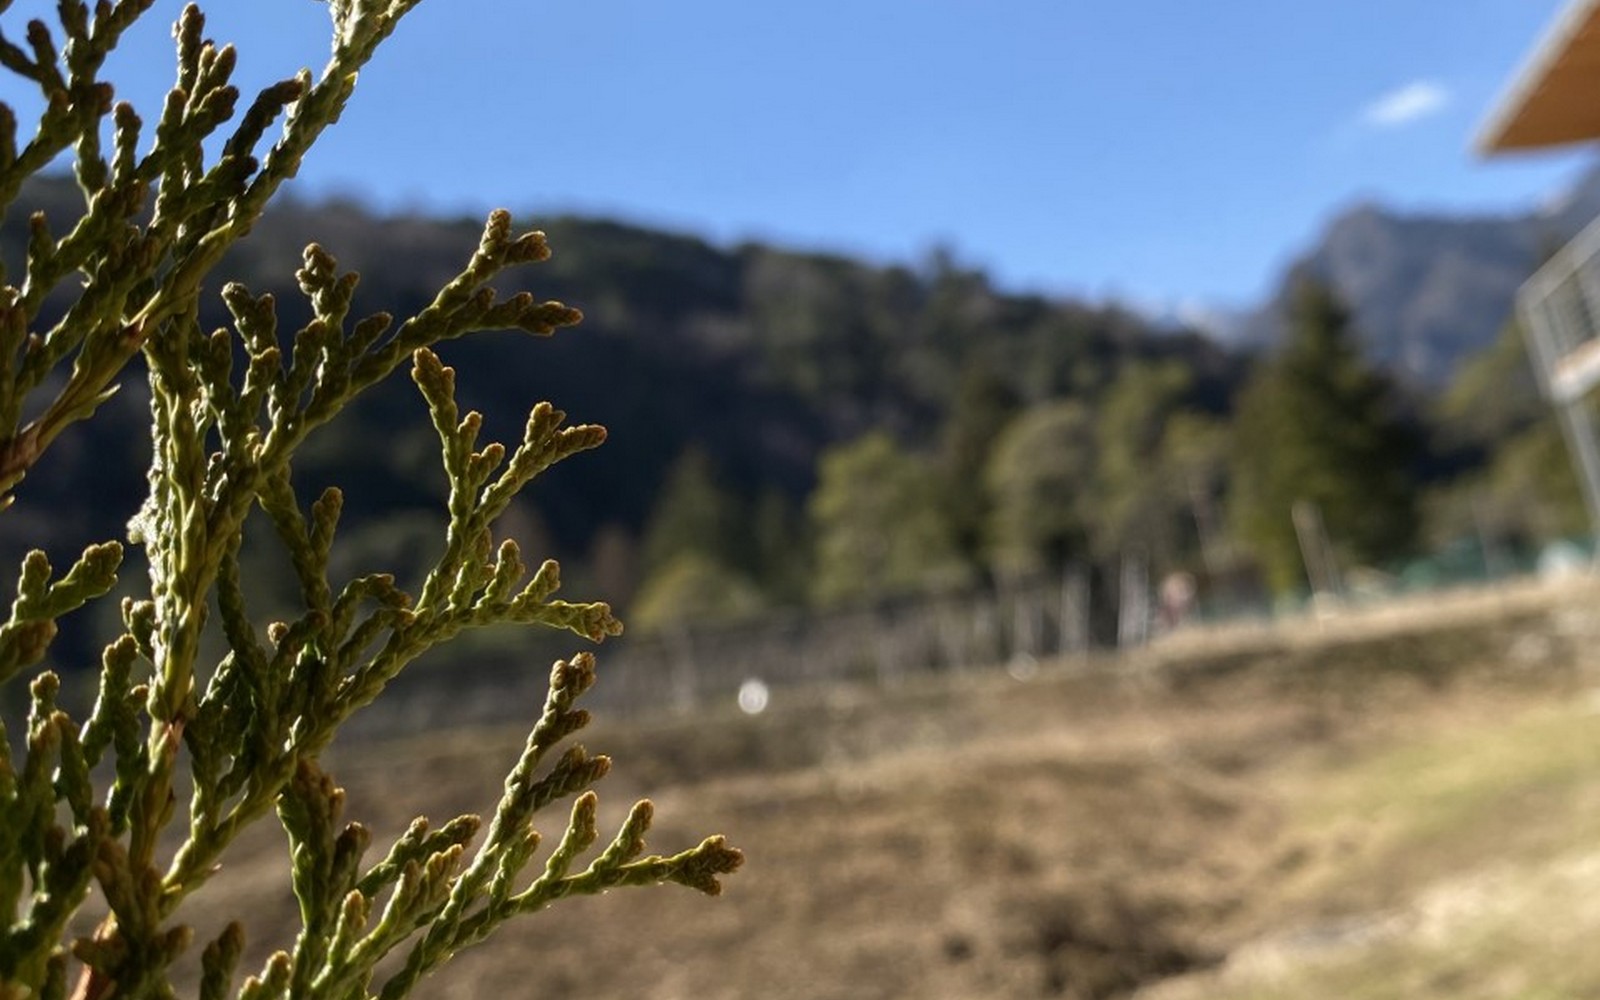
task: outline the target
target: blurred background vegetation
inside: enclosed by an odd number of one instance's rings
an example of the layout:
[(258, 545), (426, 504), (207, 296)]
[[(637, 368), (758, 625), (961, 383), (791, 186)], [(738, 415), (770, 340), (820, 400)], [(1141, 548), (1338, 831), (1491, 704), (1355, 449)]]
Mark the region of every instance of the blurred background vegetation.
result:
[[(465, 399), (494, 423), (542, 398), (612, 430), (609, 446), (558, 469), (506, 520), (530, 551), (560, 557), (576, 592), (613, 600), (636, 631), (748, 620), (780, 608), (826, 610), (1059, 577), (1067, 566), (1089, 573), (1096, 604), (1115, 602), (1118, 567), (1136, 551), (1152, 582), (1180, 572), (1196, 580), (1200, 608), (1261, 607), (1307, 590), (1308, 580), (1290, 511), (1301, 500), (1315, 506), (1335, 565), (1400, 578), (1416, 557), (1465, 546), (1472, 573), (1584, 528), (1582, 503), (1512, 325), (1485, 334), (1484, 306), (1471, 296), (1451, 341), (1434, 313), (1415, 336), (1403, 322), (1421, 308), (1340, 268), (1345, 260), (1475, 257), (1460, 279), (1478, 287), (1491, 264), (1509, 289), (1536, 264), (1528, 219), (1497, 237), (1472, 220), (1419, 222), (1362, 208), (1332, 225), (1323, 244), (1285, 276), (1283, 290), (1230, 341), (1144, 317), (1126, 308), (1008, 292), (941, 250), (914, 265), (886, 265), (749, 243), (724, 248), (690, 237), (587, 218), (522, 219), (547, 230), (556, 252), (536, 291), (584, 308), (584, 326), (541, 347), (534, 363), (506, 363), (505, 338), (445, 345)], [(443, 479), (422, 405), (409, 386), (396, 382), (312, 439), (295, 472), (306, 488), (343, 484), (348, 512), (337, 563), (353, 575), (376, 562), (415, 574), (430, 558)], [(288, 203), (271, 214), (219, 272), (274, 295), (289, 330), (306, 318), (291, 272), (313, 237), (363, 276), (356, 307), (408, 313), (460, 264), (478, 220), (374, 215), (351, 202)], [(119, 531), (143, 495), (134, 411), (145, 388), (132, 378), (121, 391), (127, 421), (99, 420), (64, 440), (26, 487), (35, 497), (0, 525), (6, 558), (36, 544), (60, 554)], [(20, 203), (44, 209), (58, 232), (70, 224), (76, 196), (65, 178), (34, 185)], [(24, 251), (26, 213), (15, 212), (0, 233), (0, 255), (15, 263)], [(288, 568), (257, 559), (254, 572), (293, 593)], [(1098, 639), (1114, 630), (1114, 614), (1102, 608), (1094, 619)], [(224, 322), (215, 294), (207, 296), (208, 323)], [(1566, 222), (1543, 218), (1552, 243)], [(1418, 282), (1432, 302), (1440, 278)], [(1396, 350), (1411, 337), (1428, 350)]]
[[(560, 557), (571, 593), (617, 602), (631, 633), (603, 650), (599, 744), (629, 763), (623, 791), (684, 802), (752, 848), (761, 887), (701, 909), (695, 899), (630, 910), (614, 898), (584, 901), (610, 934), (541, 934), (462, 959), (448, 997), (541, 991), (592, 996), (1110, 997), (1586, 996), (1600, 983), (1590, 947), (1600, 797), (1594, 746), (1595, 584), (1460, 594), (1266, 630), (1196, 630), (1125, 657), (1048, 657), (1120, 640), (1130, 564), (1148, 601), (1174, 576), (1193, 580), (1200, 615), (1256, 613), (1303, 599), (1310, 585), (1292, 510), (1309, 504), (1346, 592), (1435, 586), (1526, 568), (1551, 541), (1585, 533), (1583, 502), (1509, 316), (1512, 290), (1600, 201), (1600, 177), (1570, 215), (1457, 221), (1354, 209), (1284, 276), (1281, 293), (1224, 337), (1117, 307), (1010, 292), (943, 252), (902, 266), (698, 239), (588, 218), (519, 219), (548, 230), (555, 253), (534, 291), (582, 306), (586, 323), (528, 352), (502, 334), (442, 346), (462, 396), (503, 440), (536, 398), (611, 428), (607, 446), (557, 467), (501, 523), (532, 554)], [(543, 694), (545, 639), (515, 630), (406, 673), (333, 750), (356, 803), (379, 819), (451, 815), (496, 787)], [(304, 493), (337, 482), (347, 495), (333, 575), (392, 568), (412, 588), (440, 545), (445, 481), (422, 400), (397, 380), (311, 438), (294, 472)], [(350, 202), (287, 202), (217, 271), (274, 295), (287, 331), (307, 318), (292, 272), (312, 238), (364, 275), (356, 308), (412, 312), (471, 252), (481, 220), (374, 214)], [(60, 563), (89, 540), (118, 536), (144, 494), (143, 380), (132, 374), (105, 415), (60, 439), (0, 526), (0, 559), (42, 546)], [(276, 888), (282, 838), (268, 830), (231, 857), (217, 911), (249, 911), (254, 942), (298, 918), (295, 900)], [(255, 586), (296, 602), (292, 571), (245, 539)], [(61, 667), (93, 664), (113, 621), (62, 635)], [(23, 194), (64, 230), (78, 196), (57, 179)], [(0, 230), (0, 256), (13, 268), (25, 249), (19, 211)], [(1411, 283), (1370, 280), (1374, 260)], [(209, 288), (206, 322), (225, 322)]]

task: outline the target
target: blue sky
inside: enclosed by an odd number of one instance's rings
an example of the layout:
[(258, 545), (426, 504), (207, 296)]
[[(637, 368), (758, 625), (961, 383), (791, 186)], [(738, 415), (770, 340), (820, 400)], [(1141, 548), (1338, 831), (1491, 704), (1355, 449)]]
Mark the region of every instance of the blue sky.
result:
[[(1561, 5), (1558, 0), (1459, 0), (1455, 3), (1120, 0), (823, 0), (789, 6), (734, 0), (426, 0), (364, 75), (352, 108), (306, 164), (299, 191), (351, 194), (385, 209), (580, 211), (615, 215), (731, 241), (752, 238), (913, 262), (941, 243), (1009, 287), (1127, 300), (1151, 309), (1247, 304), (1265, 295), (1283, 265), (1338, 209), (1365, 198), (1407, 210), (1520, 211), (1551, 195), (1587, 161), (1579, 153), (1483, 163), (1467, 150), (1474, 128)], [(325, 59), (326, 9), (312, 0), (212, 2), (212, 36), (239, 43), (242, 82), (255, 86)], [(169, 25), (180, 4), (164, 1), (107, 74), (153, 119), (171, 69)], [(0, 21), (11, 38), (27, 14), (52, 5), (21, 0)], [(3, 79), (0, 99), (25, 106), (24, 91)]]

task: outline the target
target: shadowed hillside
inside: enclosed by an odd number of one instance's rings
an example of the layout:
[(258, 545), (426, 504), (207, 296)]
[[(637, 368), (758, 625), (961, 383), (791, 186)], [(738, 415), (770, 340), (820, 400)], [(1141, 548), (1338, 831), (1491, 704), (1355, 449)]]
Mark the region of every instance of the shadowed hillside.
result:
[[(966, 372), (995, 372), (1005, 391), (1023, 404), (1071, 393), (1096, 398), (1130, 365), (1171, 359), (1192, 373), (1196, 404), (1221, 412), (1243, 371), (1243, 361), (1197, 334), (1160, 333), (1130, 312), (1004, 292), (979, 273), (938, 255), (914, 269), (750, 244), (722, 248), (691, 237), (599, 220), (557, 217), (520, 220), (547, 231), (555, 256), (527, 277), (534, 293), (582, 307), (586, 322), (526, 352), (503, 333), (440, 347), (442, 358), (458, 369), (462, 405), (485, 413), (485, 437), (514, 438), (531, 403), (551, 399), (576, 421), (603, 423), (612, 431), (607, 447), (553, 471), (514, 518), (533, 548), (563, 556), (581, 582), (586, 558), (606, 530), (637, 548), (672, 465), (692, 448), (707, 456), (738, 506), (734, 537), (752, 534), (758, 503), (769, 495), (794, 515), (814, 485), (820, 452), (874, 429), (888, 429), (919, 450), (937, 446)], [(283, 339), (309, 316), (292, 277), (306, 243), (314, 239), (362, 277), (353, 315), (382, 308), (404, 319), (465, 264), (479, 236), (482, 220), (373, 215), (349, 202), (289, 202), (277, 205), (216, 272), (276, 298)], [(395, 379), (311, 439), (294, 471), (308, 490), (336, 482), (346, 489), (346, 525), (364, 527), (346, 542), (370, 552), (377, 538), (423, 538), (422, 520), (432, 516), (444, 484), (423, 405), (407, 381)], [(11, 518), (0, 541), (0, 560), (27, 544), (74, 551), (88, 539), (117, 534), (144, 494), (137, 430), (144, 389), (136, 372), (125, 380), (115, 416), (75, 430), (32, 475), (24, 489), (53, 517), (26, 523)], [(82, 206), (70, 180), (57, 178), (29, 186), (0, 229), (0, 256), (14, 268), (24, 252), (27, 211), (44, 210), (54, 231), (67, 231)], [(204, 325), (227, 323), (214, 288), (201, 300)]]

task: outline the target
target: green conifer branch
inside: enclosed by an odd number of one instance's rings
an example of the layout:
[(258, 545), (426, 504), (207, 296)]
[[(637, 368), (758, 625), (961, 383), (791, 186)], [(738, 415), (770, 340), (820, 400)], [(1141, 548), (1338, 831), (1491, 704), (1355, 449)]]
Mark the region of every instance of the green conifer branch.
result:
[[(233, 326), (208, 332), (198, 323), (200, 287), (224, 252), (246, 233), (352, 94), (357, 72), (418, 0), (332, 0), (332, 55), (317, 77), (305, 71), (262, 90), (238, 112), (234, 49), (209, 41), (199, 7), (187, 6), (176, 24), (176, 82), (151, 128), (97, 76), (107, 56), (152, 0), (61, 0), (55, 28), (33, 21), (19, 42), (0, 25), (0, 67), (28, 81), (45, 99), (36, 132), (19, 148), (15, 111), (0, 103), (0, 212), (14, 204), (24, 180), (70, 148), (84, 212), (63, 235), (34, 213), (21, 280), (0, 286), (0, 508), (59, 434), (96, 411), (136, 353), (149, 367), (152, 453), (147, 501), (128, 525), (129, 542), (146, 548), (150, 594), (122, 602), (123, 635), (104, 650), (98, 700), (82, 725), (56, 706), (56, 674), (35, 676), (21, 762), (14, 762), (0, 721), (0, 997), (170, 997), (169, 967), (193, 937), (180, 918), (183, 900), (206, 885), (242, 829), (274, 810), (289, 842), (288, 876), (300, 905), (301, 933), (234, 989), (244, 934), (235, 922), (202, 949), (200, 997), (366, 997), (383, 958), (403, 948), (406, 958), (378, 995), (401, 997), (425, 975), (511, 918), (572, 894), (668, 880), (708, 891), (742, 859), (715, 837), (673, 858), (640, 858), (651, 809), (641, 802), (611, 844), (578, 875), (568, 874), (596, 839), (592, 786), (611, 765), (578, 745), (553, 753), (589, 720), (573, 703), (596, 680), (588, 653), (555, 664), (548, 698), (478, 848), (479, 818), (462, 816), (436, 829), (419, 819), (376, 864), (364, 860), (370, 834), (343, 818), (343, 794), (318, 761), (340, 726), (419, 655), (471, 627), (541, 624), (600, 640), (621, 630), (606, 604), (555, 601), (560, 569), (547, 560), (531, 576), (515, 540), (494, 538), (497, 517), (548, 466), (604, 442), (602, 427), (574, 425), (547, 402), (533, 407), (518, 445), (478, 444), (481, 416), (456, 410), (453, 373), (431, 351), (438, 343), (494, 328), (546, 336), (581, 319), (576, 309), (521, 293), (501, 300), (490, 282), (550, 255), (542, 233), (514, 234), (508, 213), (492, 213), (474, 255), (427, 307), (398, 324), (385, 312), (350, 321), (357, 277), (313, 244), (296, 275), (313, 319), (281, 339), (273, 300), (232, 283), (221, 289)], [(334, 586), (328, 575), (343, 499), (334, 486), (303, 507), (291, 480), (292, 457), (306, 437), (407, 360), (438, 434), (449, 486), (445, 547), (414, 598), (381, 571)], [(43, 660), (62, 618), (115, 585), (121, 545), (92, 545), (59, 579), (41, 552), (24, 560), (9, 617), (0, 627), (0, 683)], [(238, 561), (242, 532), (258, 507), (294, 566), (303, 608), (290, 620), (259, 628)], [(538, 810), (576, 795), (566, 829), (530, 884), (522, 875), (539, 853)], [(111, 913), (92, 934), (71, 939), (72, 918), (96, 889)], [(161, 847), (188, 774), (187, 837), (169, 858)], [(216, 663), (203, 662), (201, 640), (213, 612), (228, 652)], [(38, 327), (45, 300), (72, 284), (68, 306), (47, 330)], [(221, 134), (220, 153), (208, 158), (206, 142)]]
[(50, 580), (52, 570), (45, 553), (35, 550), (24, 559), (9, 620), (0, 627), (0, 683), (42, 660), (57, 631), (56, 619), (109, 592), (117, 580), (116, 571), (122, 559), (122, 547), (115, 542), (89, 546), (64, 578), (54, 582)]
[[(98, 5), (92, 20), (83, 4), (68, 2), (58, 9), (67, 50), (64, 63), (46, 25), (36, 20), (27, 27), (28, 53), (0, 33), (0, 65), (38, 85), (47, 102), (37, 135), (20, 153), (15, 153), (15, 116), (8, 107), (0, 123), (0, 209), (12, 204), (23, 182), (74, 143), (79, 144), (78, 175), (86, 194), (86, 214), (72, 233), (58, 243), (38, 221), (20, 304), (27, 319), (34, 318), (46, 294), (72, 273), (82, 273), (86, 287), (63, 319), (44, 335), (0, 338), (0, 373), (8, 370), (22, 353), (20, 370), (0, 390), (0, 496), (5, 498), (65, 427), (90, 415), (107, 396), (111, 382), (138, 350), (192, 311), (201, 281), (231, 245), (248, 233), (279, 186), (294, 175), (311, 143), (340, 115), (353, 90), (356, 74), (416, 0), (363, 4), (336, 17), (334, 54), (314, 84), (308, 72), (266, 88), (253, 100), (213, 166), (205, 168), (203, 142), (232, 117), (239, 95), (229, 81), (236, 60), (231, 47), (218, 48), (204, 38), (204, 18), (196, 5), (187, 6), (177, 25), (178, 74), (155, 130), (154, 144), (142, 159), (135, 154), (141, 122), (130, 107), (112, 104), (110, 86), (94, 78), (105, 56), (152, 0)], [(21, 426), (24, 403), (48, 370), (76, 351), (72, 375), (39, 417)], [(106, 165), (98, 152), (100, 120), (114, 116), (115, 168)], [(254, 153), (272, 120), (285, 114), (284, 132), (258, 161)], [(131, 221), (144, 204), (148, 185), (157, 188), (153, 219), (143, 229)], [(90, 253), (104, 254), (112, 267), (86, 267)]]

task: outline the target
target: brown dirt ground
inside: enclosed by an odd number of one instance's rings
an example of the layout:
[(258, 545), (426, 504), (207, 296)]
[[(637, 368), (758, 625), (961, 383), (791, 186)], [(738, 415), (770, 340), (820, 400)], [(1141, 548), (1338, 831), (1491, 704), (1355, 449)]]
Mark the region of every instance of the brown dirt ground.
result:
[[(1387, 877), (1331, 878), (1351, 830), (1309, 830), (1290, 816), (1327, 774), (1419, 733), (1464, 730), (1569, 697), (1594, 683), (1594, 587), (1481, 594), (1282, 629), (1244, 629), (1174, 638), (1133, 659), (1050, 664), (1026, 684), (997, 673), (957, 675), (889, 691), (849, 690), (786, 696), (758, 718), (722, 709), (613, 730), (598, 722), (583, 742), (615, 758), (616, 772), (599, 787), (605, 821), (615, 823), (635, 797), (649, 795), (659, 807), (651, 845), (669, 852), (721, 831), (749, 857), (719, 900), (668, 887), (569, 901), (511, 926), (425, 983), (418, 996), (642, 998), (657, 1000), (1116, 997), (1171, 976), (1212, 967), (1263, 934), (1386, 905), (1395, 889)], [(369, 824), (380, 844), (419, 812), (437, 819), (492, 808), (502, 774), (520, 748), (520, 731), (430, 733), (336, 749), (327, 764), (350, 792), (348, 815)], [(268, 829), (239, 844), (216, 887), (191, 901), (200, 932), (244, 906), (256, 952), (292, 929), (296, 911), (279, 878), (283, 836)], [(564, 812), (544, 824), (553, 837)]]

